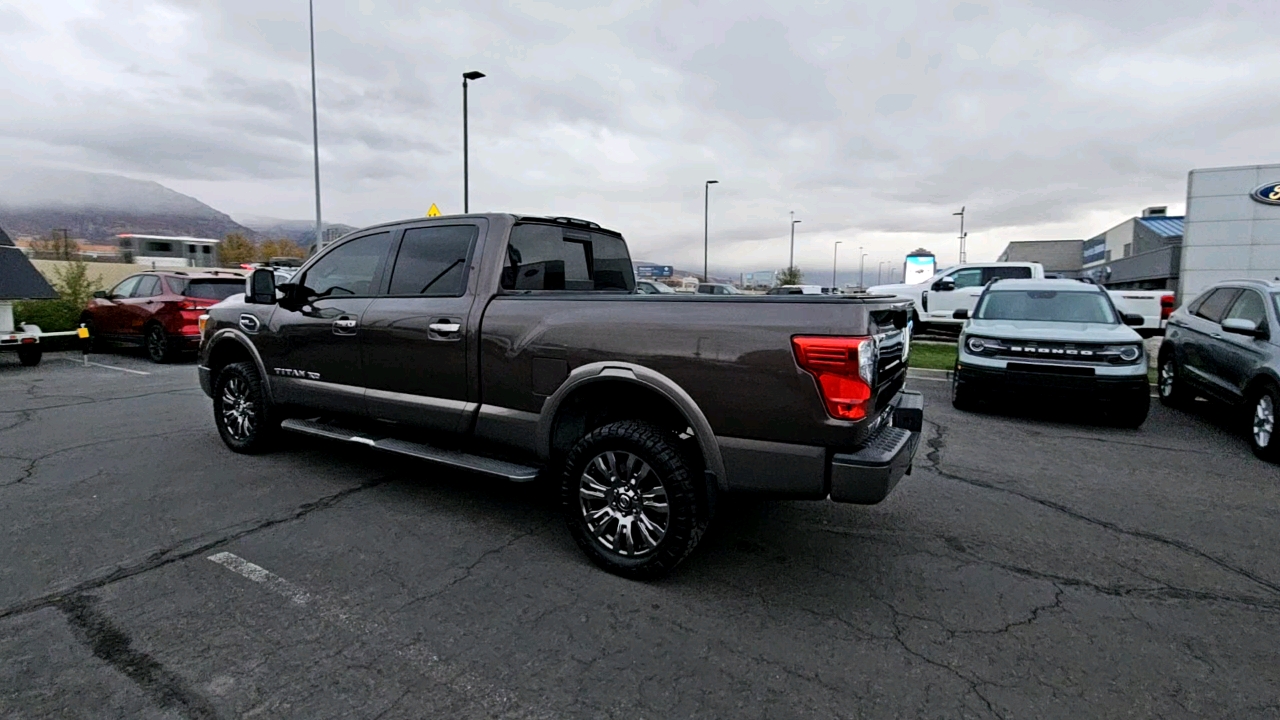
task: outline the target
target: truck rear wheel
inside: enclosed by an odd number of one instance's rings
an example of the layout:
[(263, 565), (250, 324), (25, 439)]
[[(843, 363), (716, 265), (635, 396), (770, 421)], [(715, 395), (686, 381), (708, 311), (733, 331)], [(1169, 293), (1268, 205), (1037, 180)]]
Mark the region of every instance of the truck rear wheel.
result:
[(240, 362), (227, 365), (218, 372), (214, 379), (213, 406), (216, 426), (223, 441), (231, 450), (241, 453), (257, 453), (268, 449), (278, 424), (255, 365), (250, 362)]
[(606, 571), (631, 579), (652, 579), (667, 573), (692, 552), (706, 527), (705, 513), (699, 506), (695, 471), (680, 450), (675, 436), (652, 424), (635, 421), (621, 421), (600, 427), (582, 438), (568, 454), (561, 490), (562, 513), (574, 540), (590, 559)]
[(39, 364), (42, 358), (42, 348), (35, 346), (25, 346), (19, 348), (17, 352), (20, 363), (24, 366), (35, 366)]

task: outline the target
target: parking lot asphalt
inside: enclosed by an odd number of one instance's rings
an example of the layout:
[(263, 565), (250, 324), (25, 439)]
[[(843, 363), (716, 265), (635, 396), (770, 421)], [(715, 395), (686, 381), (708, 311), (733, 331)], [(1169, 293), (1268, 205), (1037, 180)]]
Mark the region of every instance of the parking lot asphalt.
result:
[(0, 712), (4, 718), (422, 718), (427, 717), (830, 718), (1280, 717), (1280, 468), (1255, 460), (1231, 416), (1203, 403), (1188, 413), (1154, 407), (1138, 431), (1048, 420), (1053, 409), (960, 413), (951, 409), (939, 378), (909, 381), (926, 395), (926, 436), (913, 471), (884, 503), (873, 507), (736, 498), (724, 504), (714, 529), (694, 555), (663, 581), (639, 584), (602, 573), (581, 556), (560, 521), (547, 487), (501, 483), (329, 443), (289, 437), (275, 453), (247, 458), (222, 447), (191, 363), (157, 366), (130, 355), (100, 355), (86, 368), (75, 354), (52, 354), (36, 369), (0, 354)]

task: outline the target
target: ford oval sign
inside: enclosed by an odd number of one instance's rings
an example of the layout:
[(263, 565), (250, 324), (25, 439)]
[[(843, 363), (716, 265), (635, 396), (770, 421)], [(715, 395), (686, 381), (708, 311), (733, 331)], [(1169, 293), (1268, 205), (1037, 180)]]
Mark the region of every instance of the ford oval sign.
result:
[(1263, 185), (1257, 188), (1252, 192), (1250, 197), (1254, 200), (1261, 203), (1272, 205), (1280, 205), (1280, 182), (1272, 182)]

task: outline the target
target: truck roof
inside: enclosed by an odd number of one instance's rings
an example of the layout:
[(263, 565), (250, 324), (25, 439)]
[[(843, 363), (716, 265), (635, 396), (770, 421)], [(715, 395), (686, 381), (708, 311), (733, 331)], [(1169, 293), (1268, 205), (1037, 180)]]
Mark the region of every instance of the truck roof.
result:
[(1103, 288), (1088, 282), (1071, 279), (998, 279), (987, 286), (1001, 290), (1024, 291), (1090, 292), (1102, 292)]
[(428, 221), (443, 221), (465, 219), (501, 219), (511, 222), (532, 222), (573, 227), (606, 234), (621, 238), (621, 232), (603, 227), (592, 221), (564, 216), (532, 216), (509, 213), (471, 213), (469, 214), (445, 215), (429, 218), (417, 217), (379, 223), (354, 230), (341, 236), (338, 241), (353, 234), (379, 228)]

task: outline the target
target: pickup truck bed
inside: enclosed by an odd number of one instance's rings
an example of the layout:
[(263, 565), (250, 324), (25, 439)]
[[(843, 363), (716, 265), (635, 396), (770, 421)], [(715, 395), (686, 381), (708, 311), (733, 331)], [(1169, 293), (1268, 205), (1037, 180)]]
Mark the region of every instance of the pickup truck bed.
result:
[[(548, 476), (560, 484), (566, 521), (579, 544), (602, 568), (635, 578), (663, 573), (690, 552), (713, 515), (717, 495), (729, 491), (869, 504), (882, 500), (911, 465), (921, 429), (921, 396), (902, 391), (908, 359), (908, 304), (885, 297), (637, 295), (622, 236), (579, 220), (482, 215), (407, 221), (357, 231), (309, 261), (279, 293), (267, 269), (250, 276), (246, 294), (211, 308), (203, 336), (200, 382), (214, 400), (215, 421), (227, 446), (240, 452), (265, 450), (276, 427), (347, 441), (514, 480)], [(458, 268), (444, 295), (396, 294), (402, 271), (423, 273), (405, 288), (429, 287)], [(451, 236), (457, 243), (453, 264), (411, 265), (399, 258), (438, 252)], [(334, 277), (358, 291), (350, 295), (314, 290)], [(342, 262), (368, 248), (374, 260)]]

